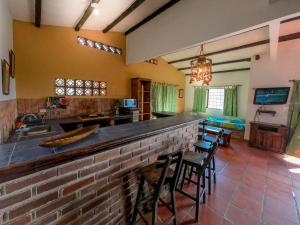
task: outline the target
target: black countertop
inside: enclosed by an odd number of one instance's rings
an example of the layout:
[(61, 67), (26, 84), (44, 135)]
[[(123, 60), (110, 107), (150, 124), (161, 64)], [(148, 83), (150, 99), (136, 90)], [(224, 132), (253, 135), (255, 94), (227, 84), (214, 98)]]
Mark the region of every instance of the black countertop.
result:
[[(19, 173), (30, 174), (27, 170), (31, 169), (33, 172), (50, 167), (56, 164), (61, 164), (67, 162), (93, 154), (124, 144), (154, 135), (183, 126), (189, 123), (196, 121), (201, 120), (201, 116), (190, 114), (179, 114), (175, 116), (162, 118), (154, 120), (143, 121), (121, 125), (105, 127), (97, 129), (95, 133), (84, 139), (76, 143), (66, 146), (58, 148), (45, 148), (38, 146), (47, 135), (26, 140), (17, 141), (0, 145), (0, 176), (2, 172), (10, 169), (18, 168)], [(56, 127), (50, 136), (62, 132), (57, 124), (62, 121), (52, 122), (52, 126)], [(23, 168), (21, 173), (19, 168)], [(4, 180), (0, 179), (0, 183)]]

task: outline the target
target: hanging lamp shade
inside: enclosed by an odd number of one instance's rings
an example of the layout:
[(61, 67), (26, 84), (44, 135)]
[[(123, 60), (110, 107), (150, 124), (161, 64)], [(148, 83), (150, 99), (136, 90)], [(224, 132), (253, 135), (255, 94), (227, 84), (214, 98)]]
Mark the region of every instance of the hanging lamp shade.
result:
[(201, 49), (200, 54), (198, 58), (191, 61), (191, 77), (190, 82), (191, 84), (195, 82), (202, 82), (203, 85), (209, 85), (209, 84), (212, 79), (212, 60), (206, 57), (203, 50), (203, 45), (201, 45)]

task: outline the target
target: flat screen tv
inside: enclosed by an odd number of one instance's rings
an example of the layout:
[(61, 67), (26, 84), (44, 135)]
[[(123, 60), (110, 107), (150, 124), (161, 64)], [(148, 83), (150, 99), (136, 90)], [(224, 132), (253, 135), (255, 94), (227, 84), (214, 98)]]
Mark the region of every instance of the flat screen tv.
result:
[(255, 91), (254, 104), (261, 105), (275, 105), (286, 104), (288, 98), (290, 87), (277, 87), (275, 88), (257, 88)]

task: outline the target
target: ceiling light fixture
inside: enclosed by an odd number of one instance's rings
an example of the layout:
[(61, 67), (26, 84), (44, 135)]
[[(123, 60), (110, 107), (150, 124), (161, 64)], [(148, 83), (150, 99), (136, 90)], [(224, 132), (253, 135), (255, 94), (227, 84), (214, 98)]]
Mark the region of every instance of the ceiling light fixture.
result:
[(95, 15), (99, 15), (99, 10), (94, 8), (93, 12), (94, 12)]
[(198, 58), (191, 61), (191, 75), (190, 84), (194, 83), (195, 82), (201, 82), (202, 80), (202, 85), (209, 85), (209, 83), (212, 79), (212, 60), (206, 57), (204, 53), (203, 46), (202, 44), (201, 47), (200, 54)]
[(92, 0), (91, 4), (91, 8), (93, 8), (93, 12), (95, 15), (99, 15), (99, 11), (98, 6), (99, 6), (99, 2), (97, 3), (98, 2), (93, 2)]
[(91, 5), (91, 7), (95, 9), (96, 8), (98, 7), (99, 3), (92, 2)]

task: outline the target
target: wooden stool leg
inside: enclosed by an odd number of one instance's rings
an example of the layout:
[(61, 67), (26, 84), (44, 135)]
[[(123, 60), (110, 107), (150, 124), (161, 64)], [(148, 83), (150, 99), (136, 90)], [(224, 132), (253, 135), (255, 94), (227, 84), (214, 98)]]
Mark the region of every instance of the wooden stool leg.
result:
[(205, 188), (206, 184), (205, 186), (206, 179), (205, 174), (203, 174), (202, 179), (202, 185), (201, 185), (204, 191), (203, 192), (203, 204), (207, 203), (206, 202), (206, 194), (205, 190), (206, 186)]
[(181, 184), (180, 186), (180, 190), (183, 190), (183, 187), (185, 179), (187, 166), (188, 165), (184, 164), (184, 170)]
[(131, 223), (129, 224), (134, 225), (134, 223), (135, 223), (138, 211), (139, 202), (142, 195), (144, 183), (144, 177), (142, 176), (139, 184), (138, 191), (136, 199), (136, 201), (133, 213)]
[(201, 185), (200, 181), (201, 183), (200, 177), (201, 179), (200, 173), (198, 170), (197, 177), (197, 187), (196, 202), (196, 207), (195, 218), (195, 222), (198, 222), (199, 218), (199, 214), (200, 202), (200, 189)]
[(208, 167), (208, 193), (210, 196), (211, 192), (211, 162), (209, 162)]
[(157, 214), (158, 206), (158, 202), (157, 201), (153, 203), (152, 210), (152, 225), (156, 225), (157, 219)]
[(171, 201), (173, 213), (175, 217), (173, 221), (174, 225), (178, 225), (177, 220), (177, 214), (176, 203), (176, 199), (175, 190), (171, 192)]
[(216, 184), (216, 168), (215, 161), (215, 157), (214, 156), (212, 157), (213, 169), (212, 167), (214, 174), (214, 184)]
[(189, 176), (188, 184), (192, 183), (191, 182), (193, 170), (194, 169), (191, 165), (190, 169), (191, 168)]

